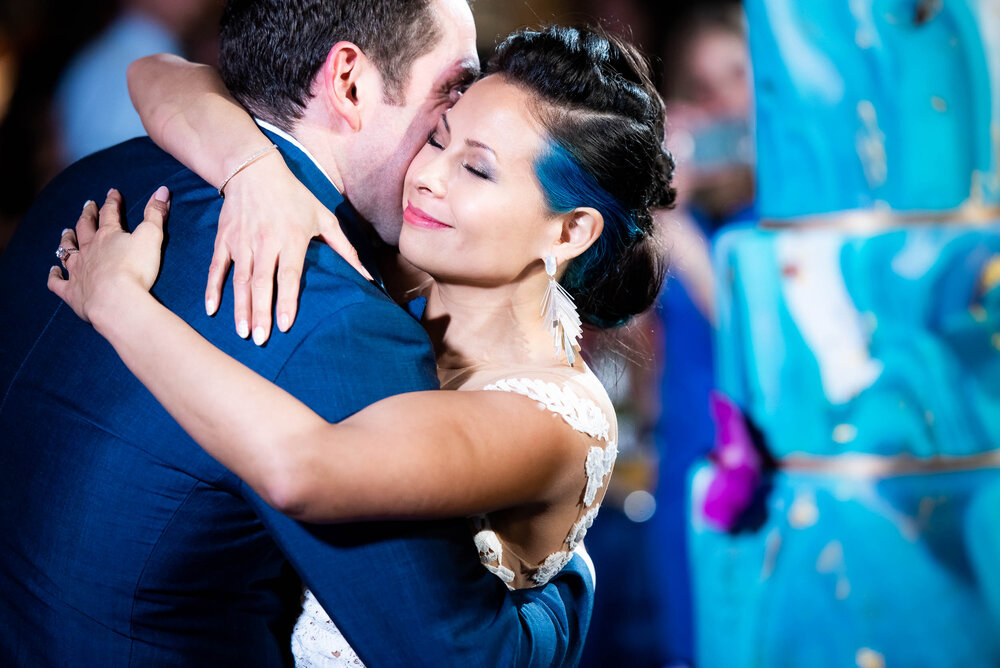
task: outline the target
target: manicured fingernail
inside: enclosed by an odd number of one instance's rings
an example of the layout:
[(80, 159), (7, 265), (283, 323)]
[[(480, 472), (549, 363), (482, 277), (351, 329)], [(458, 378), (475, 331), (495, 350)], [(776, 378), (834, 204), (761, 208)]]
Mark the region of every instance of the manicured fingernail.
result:
[(64, 236), (71, 231), (73, 231), (69, 228), (64, 228), (61, 233), (61, 236)]
[(83, 208), (85, 211), (90, 204), (94, 204), (93, 200), (88, 200), (84, 203)]
[(208, 299), (205, 303), (205, 307), (207, 315), (212, 316), (216, 311), (216, 303), (213, 299)]
[(157, 201), (164, 202), (168, 201), (169, 195), (169, 189), (165, 186), (161, 186), (154, 192), (154, 197)]
[(108, 190), (107, 197), (110, 197), (115, 191), (114, 187)]
[(277, 321), (279, 329), (284, 333), (289, 327), (290, 319), (287, 313), (282, 313), (278, 315)]
[(246, 320), (242, 320), (238, 325), (237, 330), (238, 335), (242, 338), (246, 339), (249, 335), (249, 326)]
[(253, 334), (253, 340), (256, 345), (261, 346), (263, 345), (266, 339), (266, 334), (265, 329), (259, 326), (254, 329)]

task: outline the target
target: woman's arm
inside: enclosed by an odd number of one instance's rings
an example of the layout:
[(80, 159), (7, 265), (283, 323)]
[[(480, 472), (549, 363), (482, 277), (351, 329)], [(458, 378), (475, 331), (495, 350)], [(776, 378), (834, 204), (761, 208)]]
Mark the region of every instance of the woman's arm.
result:
[[(145, 221), (132, 236), (120, 229), (120, 195), (113, 193), (101, 211), (100, 229), (95, 229), (96, 205), (87, 205), (76, 228), (81, 252), (68, 257), (69, 281), (54, 267), (49, 287), (111, 342), (122, 359), (188, 433), (214, 457), (247, 482), (268, 503), (294, 518), (321, 523), (369, 519), (459, 516), (553, 499), (578, 482), (572, 466), (582, 463), (580, 436), (561, 420), (525, 397), (498, 392), (421, 392), (395, 396), (379, 401), (339, 424), (330, 424), (289, 394), (215, 348), (149, 294), (158, 264), (166, 203), (150, 200)], [(69, 230), (60, 243), (66, 248), (77, 243)]]
[[(270, 335), (275, 275), (278, 289), (275, 313), (279, 329), (286, 332), (295, 319), (302, 267), (309, 241), (318, 235), (366, 278), (372, 279), (341, 230), (337, 219), (291, 174), (277, 150), (266, 152), (227, 182), (213, 260), (210, 266), (205, 298), (207, 314), (214, 314), (221, 299), (221, 292), (231, 262), (234, 266), (234, 322), (238, 333), (245, 338), (252, 333), (255, 342), (261, 346)], [(243, 107), (229, 93), (216, 70), (166, 53), (135, 60), (128, 69), (128, 83), (132, 100), (149, 135), (160, 146), (217, 189), (245, 160), (272, 145)]]
[[(210, 66), (191, 62), (172, 54), (158, 54), (134, 61), (129, 67), (127, 77), (131, 98), (147, 132), (154, 142), (218, 189), (228, 175), (249, 156), (270, 146), (271, 142), (258, 128), (244, 108), (230, 95), (217, 71)], [(281, 158), (275, 153), (261, 157), (259, 167), (269, 166), (276, 167)]]

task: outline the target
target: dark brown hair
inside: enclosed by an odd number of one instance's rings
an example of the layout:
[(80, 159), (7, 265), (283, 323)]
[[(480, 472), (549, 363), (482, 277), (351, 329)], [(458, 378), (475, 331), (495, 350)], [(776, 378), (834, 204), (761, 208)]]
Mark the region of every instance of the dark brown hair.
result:
[(312, 83), (332, 47), (340, 41), (348, 41), (358, 46), (379, 70), (385, 83), (387, 101), (400, 104), (413, 62), (433, 48), (442, 36), (428, 0), (228, 0), (223, 13), (220, 36), (220, 72), (229, 91), (253, 114), (287, 130), (301, 116), (310, 97)]
[(588, 250), (571, 262), (560, 282), (574, 298), (583, 322), (602, 328), (618, 326), (653, 304), (662, 284), (666, 267), (653, 233), (652, 209), (671, 207), (676, 194), (670, 184), (674, 168), (673, 158), (664, 148), (664, 104), (651, 81), (649, 65), (634, 47), (598, 29), (553, 26), (539, 31), (518, 31), (500, 43), (486, 70), (530, 91), (536, 102), (533, 111), (549, 135), (550, 145), (536, 160), (536, 173), (553, 213), (584, 206), (596, 208), (605, 220), (602, 235)]

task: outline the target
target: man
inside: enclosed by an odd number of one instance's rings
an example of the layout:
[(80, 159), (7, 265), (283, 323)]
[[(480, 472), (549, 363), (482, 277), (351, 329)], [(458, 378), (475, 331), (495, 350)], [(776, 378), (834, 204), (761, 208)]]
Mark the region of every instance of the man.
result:
[[(96, 334), (46, 290), (44, 280), (60, 230), (75, 220), (85, 199), (99, 199), (112, 184), (124, 195), (126, 219), (135, 226), (151, 193), (163, 184), (172, 191), (169, 238), (154, 295), (220, 348), (284, 388), (330, 420), (338, 420), (387, 395), (437, 386), (427, 338), (416, 323), (328, 248), (314, 243), (307, 256), (300, 307), (294, 327), (259, 348), (234, 337), (228, 319), (205, 317), (198, 278), (211, 257), (221, 201), (214, 189), (147, 141), (139, 138), (85, 159), (60, 176), (32, 209), (0, 264), (0, 311), (9, 330), (0, 339), (0, 619), (0, 665), (280, 665), (289, 661), (288, 638), (300, 601), (296, 570), (368, 665), (556, 665), (576, 662), (589, 619), (592, 579), (578, 557), (547, 588), (512, 593), (480, 566), (464, 521), (359, 524), (321, 527), (301, 525), (277, 513), (188, 439)], [(251, 108), (300, 181), (333, 210), (363, 259), (367, 256), (364, 231), (334, 185), (339, 185), (385, 238), (398, 232), (402, 170), (475, 61), (471, 13), (464, 1), (244, 0), (227, 5), (222, 30), (223, 72), (234, 93)], [(227, 285), (221, 309), (232, 309), (232, 287)]]

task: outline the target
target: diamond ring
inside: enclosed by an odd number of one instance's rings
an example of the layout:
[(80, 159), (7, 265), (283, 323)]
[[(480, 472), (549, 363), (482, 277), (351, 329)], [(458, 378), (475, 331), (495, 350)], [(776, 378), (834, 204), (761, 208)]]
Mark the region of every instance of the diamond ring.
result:
[(60, 245), (55, 252), (56, 257), (61, 261), (65, 261), (70, 255), (75, 253), (79, 253), (79, 249), (71, 248), (66, 248)]

